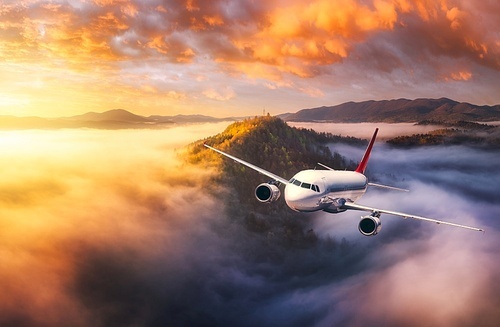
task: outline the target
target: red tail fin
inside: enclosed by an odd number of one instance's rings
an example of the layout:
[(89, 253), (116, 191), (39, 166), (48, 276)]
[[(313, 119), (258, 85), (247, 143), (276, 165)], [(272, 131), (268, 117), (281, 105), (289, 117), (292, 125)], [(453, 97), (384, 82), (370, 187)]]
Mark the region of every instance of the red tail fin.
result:
[(376, 128), (374, 133), (364, 154), (363, 157), (355, 171), (356, 172), (364, 174), (370, 155), (372, 148), (376, 138), (378, 132), (378, 128)]

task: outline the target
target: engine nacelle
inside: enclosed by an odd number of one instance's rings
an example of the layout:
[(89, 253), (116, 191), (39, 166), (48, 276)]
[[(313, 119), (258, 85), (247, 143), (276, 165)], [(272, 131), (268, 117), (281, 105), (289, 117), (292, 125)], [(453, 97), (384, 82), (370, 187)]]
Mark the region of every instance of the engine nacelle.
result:
[(375, 216), (370, 215), (368, 216), (361, 217), (358, 227), (359, 230), (363, 235), (368, 236), (376, 235), (381, 229), (381, 222), (379, 218)]
[(279, 199), (281, 193), (278, 187), (275, 185), (267, 183), (263, 183), (259, 185), (258, 185), (256, 189), (255, 190), (255, 195), (258, 201), (265, 203), (270, 203), (275, 201)]

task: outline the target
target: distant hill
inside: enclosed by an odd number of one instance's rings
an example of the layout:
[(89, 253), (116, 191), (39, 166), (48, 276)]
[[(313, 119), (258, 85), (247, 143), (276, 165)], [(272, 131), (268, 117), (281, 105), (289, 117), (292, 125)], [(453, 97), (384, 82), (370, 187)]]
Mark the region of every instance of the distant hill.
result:
[(119, 121), (133, 123), (133, 122), (140, 123), (147, 122), (151, 122), (152, 120), (148, 118), (134, 114), (130, 112), (123, 109), (114, 109), (102, 113), (90, 112), (80, 115), (70, 117), (66, 118), (69, 120), (86, 121)]
[(418, 124), (424, 125), (428, 124), (435, 125), (441, 125), (444, 127), (424, 134), (416, 134), (396, 137), (387, 141), (387, 143), (397, 147), (401, 147), (408, 148), (418, 146), (449, 145), (468, 145), (478, 148), (495, 150), (500, 148), (500, 126), (495, 126), (464, 121), (452, 123), (447, 123), (431, 121), (423, 121)]
[(222, 118), (217, 118), (201, 115), (183, 115), (169, 116), (153, 115), (148, 117), (137, 115), (123, 109), (114, 109), (102, 113), (90, 112), (80, 115), (68, 117), (52, 118), (30, 117), (0, 116), (0, 129), (8, 130), (25, 129), (49, 129), (72, 128), (120, 129), (141, 128), (162, 128), (172, 126), (177, 124), (201, 123), (227, 121), (235, 121), (241, 118), (232, 117)]
[(488, 106), (479, 106), (467, 103), (461, 103), (445, 98), (439, 99), (418, 99), (414, 100), (402, 99), (375, 101), (353, 102), (349, 102), (334, 106), (305, 109), (301, 110), (294, 114), (288, 115), (284, 118), (288, 121), (302, 121), (306, 122), (317, 121), (324, 121), (342, 123), (377, 122), (397, 123), (404, 122), (418, 122), (424, 120), (430, 120), (446, 122), (455, 121), (479, 121), (483, 122), (500, 120), (500, 105)]
[(147, 117), (134, 114), (123, 109), (115, 109), (100, 113), (90, 112), (85, 114), (71, 117), (67, 117), (68, 120), (88, 121), (118, 121), (132, 123), (146, 123), (150, 124), (167, 123), (200, 123), (209, 122), (230, 121), (234, 121), (240, 119), (235, 117), (217, 118), (200, 114), (188, 115), (176, 115), (172, 116), (152, 115)]

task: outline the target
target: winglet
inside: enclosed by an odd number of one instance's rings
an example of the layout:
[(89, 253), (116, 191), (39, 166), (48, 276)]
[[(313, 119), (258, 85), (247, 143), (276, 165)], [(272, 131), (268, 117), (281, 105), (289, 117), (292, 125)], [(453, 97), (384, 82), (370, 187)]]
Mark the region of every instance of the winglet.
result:
[(355, 171), (356, 172), (363, 174), (364, 174), (370, 155), (372, 148), (376, 138), (378, 132), (378, 128), (376, 128), (374, 133), (364, 154), (363, 157)]

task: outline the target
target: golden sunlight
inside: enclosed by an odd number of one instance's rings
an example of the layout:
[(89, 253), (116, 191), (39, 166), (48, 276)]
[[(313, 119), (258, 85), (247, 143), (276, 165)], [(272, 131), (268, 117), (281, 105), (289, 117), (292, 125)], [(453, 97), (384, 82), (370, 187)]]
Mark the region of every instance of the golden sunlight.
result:
[[(168, 226), (175, 223), (175, 218), (196, 219), (197, 213), (190, 212), (193, 187), (185, 185), (198, 185), (210, 175), (210, 170), (188, 169), (177, 158), (177, 149), (190, 142), (217, 132), (224, 128), (228, 123), (185, 126), (162, 130), (130, 130), (116, 131), (86, 130), (26, 131), (0, 132), (0, 180), (0, 254), (2, 258), (0, 265), (0, 289), (9, 296), (0, 298), (1, 313), (31, 316), (34, 325), (61, 326), (71, 321), (72, 326), (92, 325), (86, 318), (86, 310), (67, 288), (78, 278), (82, 253), (98, 251), (103, 248), (139, 252), (142, 258), (154, 257), (156, 247), (179, 250), (183, 248), (183, 243)], [(209, 198), (197, 194), (197, 201), (205, 210), (214, 206)]]

